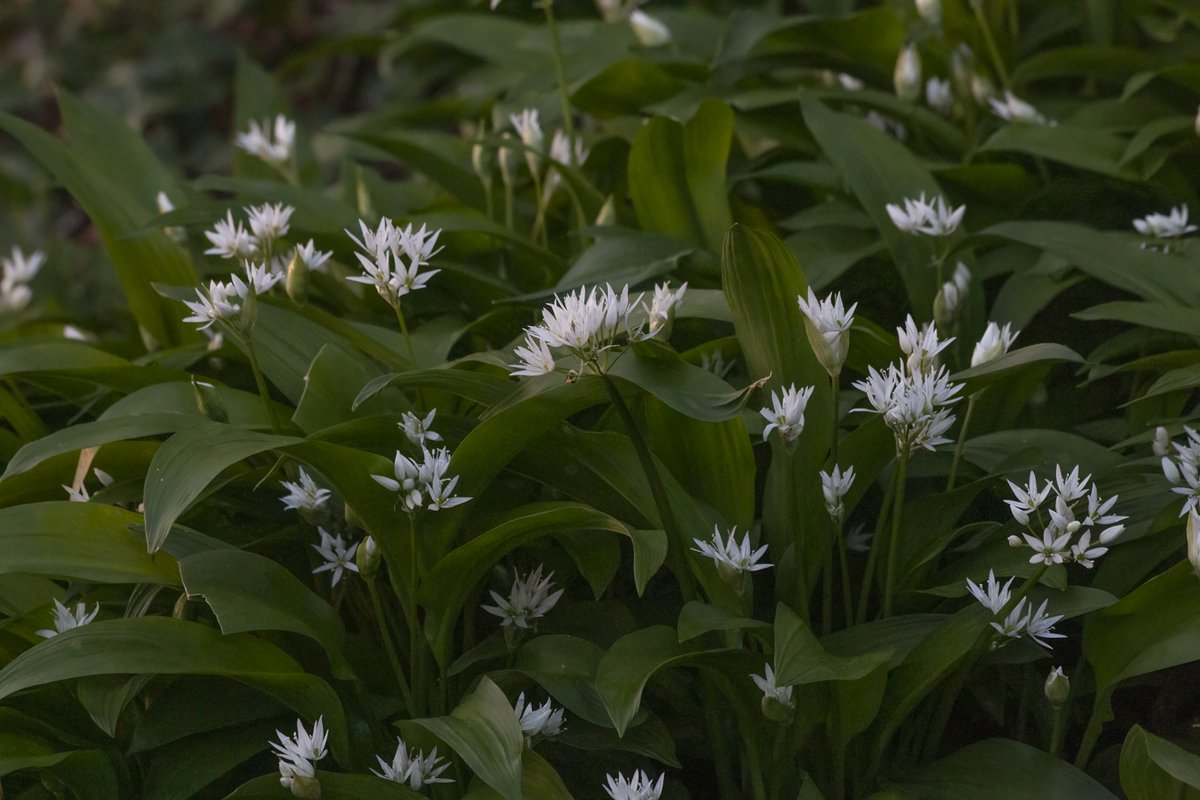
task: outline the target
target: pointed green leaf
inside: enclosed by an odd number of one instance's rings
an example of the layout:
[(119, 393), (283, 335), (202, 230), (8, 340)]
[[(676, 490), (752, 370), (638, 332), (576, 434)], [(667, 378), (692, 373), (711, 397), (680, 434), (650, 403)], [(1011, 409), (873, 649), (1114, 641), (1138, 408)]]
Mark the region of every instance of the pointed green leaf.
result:
[(777, 685), (801, 685), (826, 681), (856, 680), (865, 676), (890, 660), (892, 651), (877, 651), (849, 657), (834, 655), (825, 650), (805, 622), (782, 602), (777, 607), (775, 626), (774, 671)]
[(1121, 786), (1129, 800), (1158, 800), (1162, 798), (1176, 798), (1180, 800), (1200, 800), (1200, 756), (1149, 732), (1135, 724), (1126, 736), (1120, 757), (1120, 774)]

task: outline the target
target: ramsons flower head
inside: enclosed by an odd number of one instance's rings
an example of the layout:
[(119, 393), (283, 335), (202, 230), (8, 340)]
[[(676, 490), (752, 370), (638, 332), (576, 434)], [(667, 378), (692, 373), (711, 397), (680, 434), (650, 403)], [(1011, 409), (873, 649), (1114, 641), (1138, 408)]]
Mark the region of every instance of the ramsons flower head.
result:
[(517, 574), (507, 598), (494, 591), (489, 591), (495, 606), (482, 606), (483, 610), (501, 618), (503, 627), (513, 626), (523, 629), (530, 628), (533, 621), (546, 615), (557, 603), (563, 594), (564, 588), (551, 593), (553, 572), (542, 577), (542, 567), (540, 564), (533, 572), (523, 576)]
[(840, 373), (848, 352), (849, 338), (857, 303), (851, 305), (848, 309), (844, 308), (840, 293), (828, 295), (823, 301), (818, 299), (810, 286), (807, 297), (797, 296), (798, 306), (805, 317), (806, 334), (816, 357), (829, 375), (837, 377)]
[(798, 439), (804, 428), (806, 407), (814, 391), (814, 387), (805, 387), (799, 390), (793, 384), (779, 394), (773, 390), (771, 396), (772, 406), (761, 408), (760, 413), (768, 422), (763, 431), (763, 441), (767, 440), (772, 431), (777, 430), (781, 439), (789, 445)]
[(86, 625), (94, 621), (99, 612), (99, 606), (97, 602), (92, 610), (88, 611), (84, 602), (77, 603), (74, 609), (64, 605), (55, 597), (54, 602), (54, 617), (53, 621), (54, 629), (43, 629), (36, 631), (36, 635), (46, 638), (51, 638), (72, 629)]
[(270, 121), (251, 120), (247, 131), (237, 134), (235, 141), (236, 146), (278, 167), (284, 166), (290, 161), (295, 139), (296, 124), (281, 113), (275, 117), (273, 125)]

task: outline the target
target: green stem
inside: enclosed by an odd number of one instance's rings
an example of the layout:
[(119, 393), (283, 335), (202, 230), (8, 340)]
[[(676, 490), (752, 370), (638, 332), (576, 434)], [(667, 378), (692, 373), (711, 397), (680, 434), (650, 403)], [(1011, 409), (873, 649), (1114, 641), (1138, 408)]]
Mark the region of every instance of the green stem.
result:
[(1052, 732), (1048, 751), (1051, 756), (1060, 757), (1066, 726), (1067, 708), (1065, 704), (1063, 707), (1054, 710), (1054, 716)]
[[(801, 618), (811, 625), (809, 600), (810, 596), (810, 588), (808, 584), (808, 568), (803, 545), (803, 529), (797, 524), (793, 538), (793, 550), (795, 565), (793, 574), (796, 609)], [(786, 478), (792, 498), (791, 509), (794, 519), (798, 519), (802, 506), (800, 489), (797, 485), (796, 470), (797, 466), (795, 453), (789, 450), (785, 455), (787, 466)]]
[(888, 485), (884, 495), (871, 544), (860, 588), (859, 601), (855, 619), (858, 624), (863, 624), (866, 620), (878, 554), (881, 548), (884, 539), (883, 532), (885, 528), (892, 499), (895, 492), (896, 482), (894, 474)]
[(1077, 768), (1082, 770), (1086, 768), (1095, 745), (1102, 731), (1103, 723), (1100, 712), (1104, 704), (1104, 698), (1097, 697), (1096, 701), (1082, 738), (1074, 763)]
[(398, 301), (394, 308), (397, 320), (405, 342), (412, 368), (416, 369), (416, 363), (415, 352), (400, 303)]
[(832, 628), (832, 602), (833, 592), (832, 588), (834, 567), (832, 547), (826, 550), (825, 563), (822, 570), (823, 575), (822, 598), (822, 635), (828, 635)]
[(395, 645), (374, 578), (366, 581), (378, 627), (381, 632), (387, 654), (407, 709), (410, 715), (415, 715), (416, 711), (414, 706), (408, 679), (405, 675)]
[(269, 396), (269, 392), (262, 369), (257, 358), (251, 334), (245, 336), (246, 351), (255, 380), (258, 392), (261, 398), (274, 434), (282, 434), (283, 428), (275, 407)]
[(899, 457), (894, 504), (891, 523), (891, 531), (888, 543), (888, 553), (884, 588), (883, 619), (891, 616), (893, 602), (896, 591), (896, 572), (903, 507), (905, 495), (908, 462), (910, 457), (909, 447), (906, 443)]
[(561, 44), (555, 18), (553, 14), (553, 0), (543, 0), (542, 5), (544, 11), (551, 40), (552, 51), (558, 86), (559, 97), (562, 108), (563, 126), (568, 142), (568, 155), (567, 162), (569, 166), (575, 166), (575, 133)]
[(514, 225), (514, 192), (512, 184), (509, 180), (504, 180), (504, 187), (505, 215), (505, 226), (508, 231), (515, 232)]
[[(409, 621), (409, 673), (412, 677), (414, 700), (419, 703), (420, 693), (424, 687), (418, 679), (421, 662), (419, 647), (420, 643), (419, 616), (417, 605), (417, 593), (419, 577), (416, 524), (413, 514), (408, 514), (410, 547), (409, 552), (408, 593)], [(423, 708), (419, 706), (414, 708), (414, 713), (423, 713)]]
[(995, 40), (983, 9), (982, 0), (970, 0), (970, 4), (981, 30), (991, 60), (1003, 87), (1008, 91), (1011, 87), (1010, 82)]
[(662, 523), (669, 540), (668, 557), (675, 553), (673, 566), (685, 601), (695, 598), (693, 579), (686, 556), (681, 553), (685, 545), (675, 524), (670, 502), (647, 442), (639, 425), (621, 396), (615, 382), (605, 373), (601, 377), (609, 396), (610, 401), (627, 430), (639, 459)]
[(840, 375), (831, 375), (831, 412), (832, 426), (831, 443), (831, 460), (834, 467), (838, 467), (839, 455), (839, 395), (840, 391), (839, 380)]
[(46, 430), (40, 419), (32, 410), (11, 381), (5, 380), (0, 388), (0, 416), (7, 420), (17, 435), (25, 442), (31, 442), (46, 435)]
[(952, 463), (948, 477), (945, 491), (951, 491), (954, 487), (967, 435), (968, 428), (975, 408), (977, 399), (983, 391), (982, 389), (969, 397), (966, 411), (955, 448)]

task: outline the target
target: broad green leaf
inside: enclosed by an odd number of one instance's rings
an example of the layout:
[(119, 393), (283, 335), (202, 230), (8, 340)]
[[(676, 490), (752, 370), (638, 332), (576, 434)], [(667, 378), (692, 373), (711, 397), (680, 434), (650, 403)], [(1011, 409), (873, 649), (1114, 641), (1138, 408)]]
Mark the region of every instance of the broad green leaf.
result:
[(734, 116), (732, 110), (720, 100), (706, 100), (685, 125), (663, 116), (653, 117), (637, 134), (628, 161), (628, 182), (635, 211), (643, 229), (672, 236), (716, 253), (732, 220), (727, 197), (726, 166), (732, 140)]
[(560, 635), (540, 635), (525, 643), (517, 652), (514, 669), (536, 681), (571, 714), (595, 725), (611, 726), (608, 714), (595, 686), (596, 669), (605, 652), (592, 642), (574, 636)]
[(930, 174), (910, 150), (860, 119), (833, 111), (813, 97), (805, 96), (802, 102), (805, 122), (826, 156), (840, 171), (846, 183), (889, 247), (914, 309), (930, 309), (936, 290), (936, 272), (931, 266), (934, 253), (927, 237), (917, 236), (898, 230), (886, 212), (886, 205), (925, 193), (927, 197), (940, 195), (940, 189)]
[(196, 796), (202, 789), (233, 770), (240, 764), (263, 752), (264, 742), (277, 741), (275, 722), (267, 721), (200, 734), (166, 746), (157, 750), (149, 756), (144, 785), (144, 796), (153, 800), (187, 800)]
[(1095, 306), (1072, 314), (1075, 318), (1088, 321), (1105, 320), (1114, 320), (1183, 334), (1200, 338), (1200, 312), (1192, 308), (1172, 303), (1116, 301)]
[(575, 106), (600, 119), (637, 113), (647, 106), (660, 102), (676, 94), (685, 87), (684, 83), (659, 66), (640, 59), (631, 59), (614, 63), (575, 90), (571, 99)]
[(431, 131), (397, 130), (394, 124), (383, 130), (346, 131), (341, 134), (388, 153), (406, 167), (424, 174), (467, 205), (479, 209), (483, 208), (485, 199), (483, 186), (471, 167), (471, 143), (462, 138)]
[(344, 655), (346, 634), (340, 618), (332, 607), (300, 582), (293, 574), (273, 560), (253, 553), (230, 549), (196, 554), (179, 561), (179, 574), (188, 597), (203, 597), (212, 609), (223, 632), (227, 634), (268, 630), (281, 630), (300, 634), (320, 643), (328, 656), (334, 676), (344, 680), (352, 679), (354, 674)]
[[(426, 796), (400, 784), (368, 774), (348, 774), (328, 772), (318, 769), (316, 775), (321, 784), (321, 800), (361, 800), (368, 798), (383, 800), (420, 800)], [(225, 800), (292, 800), (294, 794), (280, 786), (278, 772), (255, 778), (243, 784), (227, 796)]]
[(775, 624), (774, 670), (777, 685), (802, 685), (827, 681), (855, 680), (863, 677), (891, 660), (891, 650), (872, 652), (857, 656), (845, 657), (834, 655), (825, 650), (805, 622), (782, 602), (777, 606)]
[[(356, 353), (352, 353), (334, 345), (323, 345), (305, 374), (304, 389), (292, 418), (297, 425), (308, 434), (351, 419), (355, 416), (358, 389), (380, 373), (376, 366)], [(374, 403), (363, 409), (363, 414), (384, 410), (383, 403)]]
[(493, 405), (512, 392), (513, 384), (508, 378), (485, 372), (463, 369), (447, 368), (443, 369), (411, 370), (401, 373), (392, 373), (376, 377), (366, 383), (355, 398), (352, 407), (353, 411), (390, 386), (418, 386), (439, 389), (487, 406)]
[(0, 347), (0, 376), (35, 373), (72, 379), (114, 388), (121, 391), (131, 391), (151, 384), (169, 381), (187, 380), (187, 374), (180, 371), (152, 365), (136, 365), (121, 358), (90, 346), (75, 342), (39, 342)]
[(1054, 464), (1059, 464), (1068, 469), (1079, 464), (1082, 472), (1105, 476), (1121, 463), (1121, 458), (1110, 450), (1078, 435), (1060, 431), (1038, 429), (1034, 430), (1019, 429), (1002, 431), (971, 438), (964, 447), (964, 458), (990, 473), (1003, 466), (1012, 457), (1024, 451), (1034, 451), (1042, 456), (1041, 464), (1052, 472)]
[(524, 738), (513, 707), (500, 689), (488, 677), (483, 677), (475, 689), (447, 716), (413, 721), (439, 738), (455, 751), (478, 777), (499, 793), (504, 800), (522, 800), (522, 754), (525, 748)]
[(85, 210), (102, 237), (107, 255), (114, 265), (130, 308), (139, 323), (162, 344), (177, 344), (194, 336), (181, 321), (185, 315), (178, 303), (159, 297), (150, 284), (154, 281), (171, 285), (194, 285), (197, 278), (185, 250), (160, 231), (134, 238), (125, 238), (155, 215), (153, 193), (142, 196), (133, 194), (127, 173), (132, 167), (124, 160), (136, 153), (135, 163), (147, 164), (152, 157), (134, 133), (108, 115), (60, 91), (60, 106), (70, 134), (80, 131), (86, 140), (83, 151), (69, 146), (37, 127), (9, 114), (0, 114), (0, 127), (20, 142), (40, 164), (61, 182)]
[(657, 625), (637, 631), (621, 638), (605, 653), (596, 668), (596, 688), (619, 735), (623, 735), (639, 709), (645, 684), (658, 671), (671, 667), (704, 662), (720, 651), (703, 651), (693, 646), (681, 643), (674, 629), (667, 626)]
[(147, 550), (156, 553), (162, 546), (176, 520), (223, 470), (251, 455), (303, 441), (297, 438), (272, 435), (204, 420), (198, 421), (168, 439), (157, 451), (151, 463), (144, 494)]
[(355, 348), (345, 338), (289, 309), (261, 301), (258, 305), (258, 316), (253, 335), (255, 351), (267, 380), (294, 404), (299, 403), (305, 391), (305, 378), (310, 366), (324, 347), (333, 346), (347, 353), (356, 353)]
[(1111, 718), (1110, 698), (1113, 690), (1122, 681), (1200, 659), (1200, 585), (1189, 563), (1185, 560), (1143, 584), (1115, 604), (1087, 618), (1084, 625), (1083, 651), (1094, 672), (1096, 684), (1094, 714), (1098, 714), (1101, 722)]
[(1068, 124), (1054, 126), (1019, 123), (1010, 123), (1000, 128), (979, 148), (980, 152), (1016, 152), (1053, 161), (1116, 178), (1138, 180), (1138, 174), (1120, 164), (1126, 143), (1124, 139), (1112, 133)]
[(745, 405), (757, 384), (752, 384), (745, 389), (736, 390), (711, 372), (685, 362), (674, 352), (647, 342), (647, 346), (633, 348), (611, 367), (608, 374), (633, 384), (652, 395), (672, 409), (692, 419), (707, 422), (720, 422), (733, 419)]
[(1200, 756), (1169, 741), (1149, 733), (1136, 723), (1126, 736), (1121, 752), (1120, 765), (1121, 786), (1129, 800), (1157, 800), (1170, 797), (1180, 800), (1197, 800), (1200, 796)]
[(264, 691), (294, 709), (310, 723), (323, 714), (335, 757), (349, 764), (345, 719), (338, 697), (323, 679), (310, 675), (285, 652), (249, 634), (224, 635), (204, 625), (168, 617), (144, 617), (97, 621), (52, 637), (23, 653), (0, 670), (0, 700), (24, 689), (94, 675), (159, 673), (168, 674), (213, 675), (229, 678)]
[(160, 412), (125, 416), (79, 424), (63, 428), (24, 446), (8, 463), (0, 480), (29, 470), (51, 457), (117, 441), (150, 437), (173, 433), (197, 421), (197, 415), (171, 412)]
[(1084, 358), (1066, 346), (1052, 343), (1039, 343), (1014, 350), (991, 361), (957, 372), (951, 376), (954, 381), (968, 383), (964, 396), (994, 382), (997, 378), (1007, 372), (1028, 364), (1051, 361), (1057, 362), (1062, 361), (1077, 363), (1084, 363)]
[(1138, 399), (1145, 399), (1183, 390), (1190, 390), (1200, 385), (1200, 366), (1192, 365), (1170, 370), (1161, 376), (1149, 387), (1142, 393)]
[[(128, 751), (134, 753), (150, 751), (194, 735), (238, 727), (250, 727), (254, 722), (286, 715), (287, 709), (275, 699), (250, 687), (209, 676), (178, 676), (156, 694), (156, 699), (139, 719), (130, 739)], [(219, 695), (224, 702), (214, 703), (212, 698)]]
[(154, 555), (147, 553), (144, 539), (137, 529), (144, 523), (141, 515), (108, 505), (62, 501), (20, 505), (0, 510), (0, 573), (26, 573), (102, 583), (142, 583), (173, 586), (179, 585), (178, 568), (174, 558), (165, 553)]
[[(574, 800), (557, 771), (531, 748), (525, 748), (522, 754), (522, 762), (521, 797), (526, 798), (536, 798), (540, 800)], [(500, 793), (486, 786), (477, 786), (464, 796), (464, 800), (492, 800), (503, 797)]]
[(684, 642), (712, 631), (732, 631), (753, 628), (761, 629), (771, 627), (767, 622), (738, 616), (719, 606), (697, 601), (686, 603), (680, 612), (677, 624), (678, 640)]
[(109, 754), (102, 750), (90, 750), (76, 751), (57, 763), (46, 766), (44, 771), (54, 780), (60, 781), (73, 795), (81, 800), (107, 800), (121, 793), (121, 784), (116, 773), (112, 759)]
[(934, 763), (917, 769), (890, 785), (887, 796), (907, 800), (959, 800), (968, 797), (978, 800), (1010, 800), (1017, 797), (1053, 798), (1057, 800), (1117, 800), (1114, 796), (1090, 776), (1061, 759), (1025, 744), (1007, 739), (989, 739), (969, 745)]

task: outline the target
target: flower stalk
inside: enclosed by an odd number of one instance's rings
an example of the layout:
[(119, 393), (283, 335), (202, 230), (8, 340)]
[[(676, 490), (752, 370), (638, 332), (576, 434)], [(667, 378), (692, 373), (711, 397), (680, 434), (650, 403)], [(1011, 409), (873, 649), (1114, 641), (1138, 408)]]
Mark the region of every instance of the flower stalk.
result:
[(896, 479), (896, 486), (891, 524), (891, 530), (888, 542), (888, 551), (885, 578), (882, 616), (886, 619), (891, 616), (894, 597), (896, 592), (896, 572), (903, 508), (905, 496), (908, 463), (911, 456), (909, 449), (905, 446), (899, 456)]

